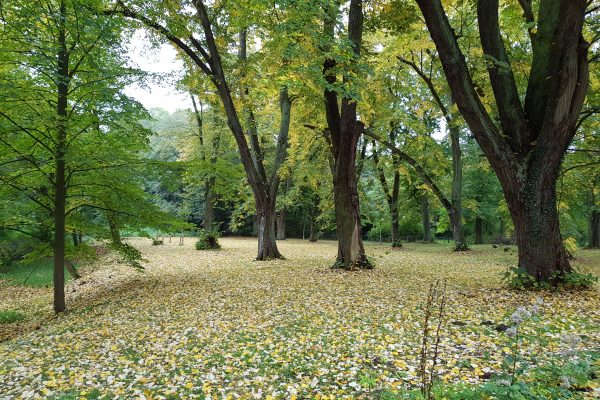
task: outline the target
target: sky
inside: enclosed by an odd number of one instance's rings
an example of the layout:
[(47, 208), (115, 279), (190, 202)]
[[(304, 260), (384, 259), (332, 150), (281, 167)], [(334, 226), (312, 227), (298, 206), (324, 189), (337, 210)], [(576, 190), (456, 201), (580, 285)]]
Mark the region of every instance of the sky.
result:
[(172, 113), (178, 109), (185, 109), (193, 107), (188, 94), (176, 90), (175, 83), (177, 76), (181, 76), (184, 64), (176, 57), (178, 52), (169, 44), (165, 44), (152, 48), (148, 43), (144, 31), (140, 30), (133, 35), (128, 46), (129, 65), (158, 75), (157, 79), (149, 80), (144, 87), (137, 84), (130, 85), (125, 89), (125, 93), (139, 101), (148, 109), (158, 107), (162, 108)]

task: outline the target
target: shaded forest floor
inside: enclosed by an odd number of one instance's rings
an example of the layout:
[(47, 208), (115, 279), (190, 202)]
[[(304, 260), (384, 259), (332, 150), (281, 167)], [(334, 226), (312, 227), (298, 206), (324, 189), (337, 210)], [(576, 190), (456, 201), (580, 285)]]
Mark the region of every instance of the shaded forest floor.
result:
[[(147, 260), (145, 273), (137, 272), (109, 255), (81, 270), (83, 278), (67, 283), (69, 313), (52, 319), (51, 289), (7, 285), (0, 281), (0, 310), (16, 310), (26, 315), (26, 321), (0, 325), (0, 340), (10, 338), (0, 344), (0, 398), (41, 397), (68, 398), (114, 396), (157, 398), (292, 398), (372, 398), (373, 387), (389, 390), (415, 383), (423, 308), (429, 284), (439, 277), (448, 278), (448, 322), (442, 334), (440, 375), (447, 381), (479, 382), (489, 372), (497, 371), (508, 349), (506, 335), (495, 328), (506, 323), (516, 307), (533, 303), (538, 296), (544, 297), (541, 320), (537, 327), (525, 325), (525, 330), (539, 329), (547, 344), (524, 342), (524, 352), (533, 355), (559, 351), (560, 333), (575, 333), (582, 336), (581, 348), (600, 349), (600, 289), (585, 292), (535, 293), (505, 290), (499, 275), (516, 262), (515, 251), (483, 244), (466, 253), (453, 253), (447, 245), (406, 244), (400, 251), (378, 244), (367, 244), (367, 251), (376, 263), (376, 270), (346, 273), (329, 269), (336, 254), (336, 242), (310, 243), (298, 240), (279, 241), (280, 250), (288, 259), (253, 263), (257, 245), (254, 239), (221, 238), (221, 251), (195, 251), (193, 238), (186, 238), (184, 246), (178, 246), (178, 237), (162, 246), (151, 246), (149, 239), (130, 239)], [(575, 265), (584, 271), (600, 274), (600, 251), (579, 250)]]

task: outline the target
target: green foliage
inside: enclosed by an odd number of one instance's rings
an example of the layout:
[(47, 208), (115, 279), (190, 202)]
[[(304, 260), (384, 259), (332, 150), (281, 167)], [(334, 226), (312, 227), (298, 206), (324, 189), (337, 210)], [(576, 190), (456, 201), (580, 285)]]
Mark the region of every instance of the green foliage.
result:
[(221, 247), (218, 241), (219, 234), (217, 232), (213, 231), (206, 232), (205, 230), (201, 230), (199, 234), (198, 239), (195, 245), (196, 250), (211, 250), (218, 249)]
[(552, 277), (549, 282), (538, 282), (522, 268), (516, 267), (509, 267), (502, 276), (502, 280), (509, 288), (522, 290), (525, 289), (548, 289), (553, 288), (570, 290), (587, 289), (591, 289), (598, 281), (598, 277), (591, 273), (583, 273), (575, 270), (567, 273), (555, 273)]
[(110, 246), (111, 249), (117, 252), (122, 256), (121, 261), (127, 264), (140, 271), (146, 270), (141, 263), (143, 259), (140, 251), (131, 245), (126, 243), (111, 243)]
[[(11, 264), (11, 266), (0, 271), (0, 279), (4, 279), (11, 285), (22, 285), (36, 287), (48, 287), (52, 286), (53, 280), (53, 260), (50, 258), (41, 258), (36, 260), (29, 260)], [(71, 280), (71, 277), (65, 268), (65, 281)]]
[(0, 311), (0, 324), (7, 324), (16, 322), (24, 320), (26, 317), (23, 313), (13, 310), (6, 310), (4, 311)]

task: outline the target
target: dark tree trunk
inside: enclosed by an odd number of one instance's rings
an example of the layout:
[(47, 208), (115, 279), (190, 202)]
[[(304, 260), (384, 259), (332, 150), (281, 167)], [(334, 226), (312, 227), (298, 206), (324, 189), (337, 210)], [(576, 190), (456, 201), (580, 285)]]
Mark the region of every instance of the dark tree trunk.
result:
[(589, 221), (590, 227), (590, 233), (589, 248), (600, 248), (600, 211), (594, 209), (591, 213)]
[(392, 247), (402, 247), (402, 245), (399, 233), (399, 214), (397, 206), (390, 209), (391, 214), (391, 233)]
[(533, 162), (536, 168), (542, 168), (535, 173), (531, 170), (527, 175), (539, 178), (529, 179), (519, 197), (525, 201), (521, 201), (512, 197), (507, 198), (509, 208), (513, 220), (519, 252), (519, 266), (525, 270), (538, 281), (552, 281), (556, 274), (567, 272), (571, 270), (567, 254), (562, 241), (559, 226), (559, 221), (556, 203), (556, 193), (555, 188), (557, 171), (552, 171)]
[(423, 194), (421, 201), (422, 222), (423, 228), (423, 241), (429, 243), (433, 241), (432, 236), (429, 206), (429, 201), (427, 196)]
[[(324, 91), (326, 114), (331, 144), (330, 148), (333, 161), (333, 173), (334, 203), (336, 219), (336, 227), (338, 243), (338, 252), (334, 267), (346, 269), (365, 268), (373, 268), (366, 255), (361, 235), (361, 224), (355, 165), (356, 167), (356, 152), (358, 140), (364, 129), (363, 123), (357, 120), (357, 105), (355, 99), (343, 97), (339, 108), (337, 93), (328, 86)], [(348, 37), (353, 47), (353, 53), (357, 60), (360, 56), (360, 50), (362, 39), (363, 17), (361, 0), (351, 0), (348, 18)], [(329, 40), (333, 40), (336, 17), (339, 11), (338, 5), (334, 4), (332, 9), (326, 11), (324, 30), (325, 35)], [(324, 63), (323, 70), (324, 77), (330, 85), (334, 85), (337, 79), (335, 71), (336, 62), (333, 58), (327, 58)], [(350, 83), (350, 77), (344, 76), (344, 82)]]
[(581, 34), (587, 5), (586, 0), (542, 0), (534, 11), (530, 1), (519, 1), (530, 29), (532, 60), (524, 103), (518, 88), (500, 30), (498, 0), (479, 0), (477, 6), (480, 42), (485, 58), (492, 61), (487, 63), (489, 80), (493, 91), (497, 116), (490, 115), (478, 95), (469, 70), (440, 0), (417, 0), (437, 50), (454, 99), (460, 111), (499, 179), (513, 220), (519, 252), (519, 266), (538, 281), (555, 282), (555, 277), (572, 270), (560, 235), (555, 191), (559, 168), (563, 157), (576, 131), (589, 80), (588, 45)]
[(67, 10), (65, 2), (61, 0), (59, 10), (61, 20), (58, 25), (58, 38), (59, 42), (58, 57), (58, 67), (57, 74), (59, 78), (57, 85), (57, 129), (54, 191), (55, 189), (54, 206), (54, 271), (53, 275), (54, 297), (54, 310), (57, 314), (66, 311), (64, 284), (65, 280), (64, 274), (65, 262), (65, 224), (66, 202), (65, 157), (67, 142), (67, 118), (69, 76), (69, 54), (66, 41), (66, 30), (65, 23)]
[(279, 240), (286, 240), (285, 225), (286, 212), (285, 208), (276, 213), (276, 228), (277, 232), (276, 239)]
[(475, 220), (475, 244), (483, 244), (483, 220), (482, 218), (478, 216)]
[(79, 236), (77, 232), (72, 232), (71, 235), (73, 243), (73, 244), (75, 247), (79, 246), (80, 242), (79, 241)]

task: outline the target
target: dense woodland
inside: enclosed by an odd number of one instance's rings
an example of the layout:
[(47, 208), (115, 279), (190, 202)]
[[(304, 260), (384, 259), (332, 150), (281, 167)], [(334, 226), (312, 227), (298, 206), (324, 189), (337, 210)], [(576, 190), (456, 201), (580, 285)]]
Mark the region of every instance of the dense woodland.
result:
[[(386, 241), (399, 248), (403, 241), (454, 240), (456, 251), (469, 251), (469, 243), (517, 243), (520, 268), (537, 281), (555, 283), (570, 270), (569, 247), (600, 245), (598, 110), (598, 7), (590, 1), (386, 1), (341, 3), (329, 0), (273, 3), (256, 1), (214, 2), (59, 1), (3, 2), (1, 10), (0, 119), (1, 234), (4, 263), (25, 256), (53, 255), (56, 312), (64, 311), (64, 265), (82, 256), (81, 244), (106, 239), (120, 247), (122, 235), (161, 238), (201, 229), (206, 233), (258, 236), (258, 261), (284, 257), (276, 242), (289, 237), (338, 239), (338, 253), (334, 267), (348, 269), (376, 267), (364, 249), (363, 240)], [(148, 110), (122, 93), (127, 84), (157, 78), (127, 65), (126, 39), (142, 28), (149, 46), (171, 42), (187, 69), (178, 86), (190, 95), (194, 108), (170, 114), (160, 109)]]

